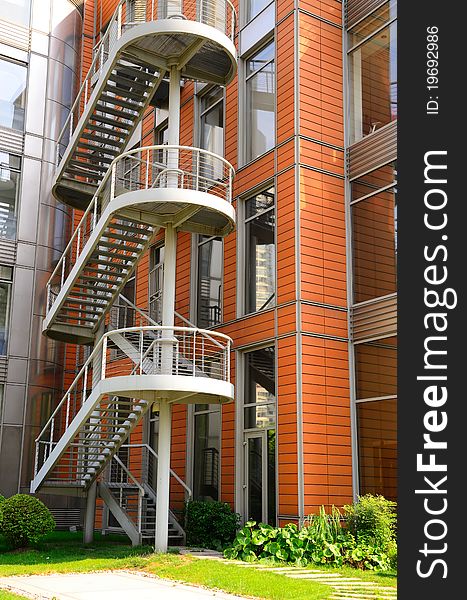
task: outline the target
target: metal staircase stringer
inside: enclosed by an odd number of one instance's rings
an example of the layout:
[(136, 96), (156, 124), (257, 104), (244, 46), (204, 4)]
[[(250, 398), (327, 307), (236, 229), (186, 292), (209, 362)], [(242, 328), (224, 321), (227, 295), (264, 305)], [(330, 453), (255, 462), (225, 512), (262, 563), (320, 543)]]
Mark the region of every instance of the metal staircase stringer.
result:
[[(58, 165), (54, 180), (53, 191), (60, 181), (66, 173), (67, 166), (77, 150), (83, 135), (86, 129), (92, 129), (90, 121), (99, 101), (104, 94), (109, 83), (111, 75), (119, 60), (126, 60), (120, 55), (124, 54), (125, 47), (118, 47), (113, 50), (112, 54), (108, 59), (89, 99), (67, 145), (65, 152)], [(147, 94), (141, 107), (138, 108), (138, 113), (136, 118), (132, 119), (133, 123), (130, 129), (125, 132), (125, 142), (122, 146), (117, 154), (121, 152), (143, 118), (144, 114), (166, 75), (167, 71), (161, 69), (158, 76), (155, 79), (152, 87), (147, 87)], [(69, 179), (70, 183), (79, 185), (80, 181)], [(123, 109), (120, 116), (125, 117), (125, 112)], [(83, 160), (83, 168), (88, 164)], [(112, 129), (109, 129), (109, 136), (112, 135)], [(83, 171), (82, 177), (88, 176)], [(118, 127), (118, 121), (114, 122)], [(128, 57), (129, 62), (132, 57)], [(100, 146), (96, 146), (97, 151)], [(147, 77), (151, 76), (147, 73)]]
[[(169, 507), (168, 515), (168, 519), (169, 523), (173, 526), (176, 531), (183, 540), (184, 545), (186, 541), (186, 532), (180, 524), (175, 515)], [(142, 486), (147, 496), (155, 503), (157, 498), (156, 493), (151, 486), (147, 483), (143, 483)]]
[(99, 495), (105, 503), (131, 541), (133, 546), (141, 545), (142, 540), (142, 534), (137, 529), (127, 514), (116, 501), (107, 485), (104, 481), (98, 481), (98, 491)]

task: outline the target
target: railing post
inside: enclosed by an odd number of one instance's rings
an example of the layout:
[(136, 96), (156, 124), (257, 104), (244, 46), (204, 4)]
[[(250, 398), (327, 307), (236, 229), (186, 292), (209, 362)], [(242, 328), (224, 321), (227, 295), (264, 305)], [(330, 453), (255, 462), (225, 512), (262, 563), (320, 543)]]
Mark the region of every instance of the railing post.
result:
[[(117, 40), (121, 39), (122, 33), (122, 5), (121, 3), (118, 9), (117, 26)], [(109, 46), (109, 54), (110, 52), (110, 44)]]
[(150, 159), (149, 150), (146, 150), (147, 155), (146, 162), (146, 170), (145, 185), (145, 189), (148, 189), (149, 187), (149, 171)]
[(97, 218), (97, 196), (94, 200), (93, 217), (93, 224), (92, 229), (93, 231), (96, 226)]
[(105, 379), (106, 369), (106, 360), (107, 348), (108, 338), (109, 337), (105, 336), (103, 341), (102, 356), (102, 357), (101, 380)]
[(70, 406), (70, 392), (68, 392), (67, 396), (67, 400), (66, 417), (65, 424), (67, 429), (69, 424)]
[(137, 516), (138, 522), (138, 533), (142, 533), (142, 507), (143, 491), (139, 489), (138, 492), (138, 518)]
[(195, 376), (195, 371), (196, 351), (196, 331), (194, 331), (193, 334), (193, 348), (192, 367), (192, 374), (194, 378)]
[(114, 199), (115, 195), (116, 179), (116, 169), (117, 163), (114, 163), (112, 167), (111, 181), (110, 196), (109, 202)]
[(61, 280), (61, 288), (63, 287), (65, 278), (65, 269), (66, 255), (64, 255), (62, 259), (62, 263)]
[(34, 475), (37, 475), (38, 471), (39, 454), (39, 450), (40, 442), (36, 440), (35, 445), (36, 446), (35, 451), (34, 470)]
[(50, 303), (51, 297), (51, 286), (49, 282), (47, 285), (47, 297), (46, 304), (47, 310), (49, 310), (51, 305), (51, 301)]

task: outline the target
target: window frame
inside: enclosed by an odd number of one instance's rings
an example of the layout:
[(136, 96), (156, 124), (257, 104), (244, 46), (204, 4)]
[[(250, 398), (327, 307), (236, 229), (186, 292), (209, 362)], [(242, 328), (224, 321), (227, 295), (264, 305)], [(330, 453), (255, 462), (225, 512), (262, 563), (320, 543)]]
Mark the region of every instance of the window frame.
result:
[[(7, 356), (9, 343), (10, 323), (12, 292), (14, 280), (14, 269), (12, 265), (2, 264), (0, 266), (0, 283), (8, 286), (7, 298), (5, 314), (5, 321), (3, 341), (3, 351), (0, 351), (0, 356)], [(1, 269), (9, 269), (11, 274), (7, 275), (9, 276), (1, 274)]]
[[(264, 156), (275, 148), (277, 143), (277, 124), (276, 122), (277, 114), (277, 44), (275, 34), (269, 35), (251, 48), (241, 59), (239, 66), (239, 82), (240, 102), (238, 118), (238, 131), (241, 132), (239, 136), (238, 155), (239, 168), (243, 168)], [(249, 114), (247, 110), (247, 82), (271, 64), (273, 62), (275, 66), (274, 71), (274, 142), (271, 148), (268, 149), (254, 158), (248, 158), (247, 153), (249, 130), (248, 124)], [(253, 73), (247, 75), (247, 63), (270, 44), (274, 45), (274, 57)]]
[[(237, 273), (236, 284), (237, 282), (236, 308), (237, 318), (259, 314), (266, 310), (274, 309), (277, 305), (277, 217), (275, 220), (274, 233), (274, 268), (275, 272), (274, 291), (274, 302), (261, 310), (247, 311), (247, 283), (246, 279), (247, 271), (246, 265), (247, 257), (246, 253), (247, 243), (246, 223), (274, 209), (276, 218), (277, 216), (277, 183), (275, 178), (242, 195), (237, 202)], [(252, 217), (246, 218), (246, 202), (258, 195), (266, 191), (271, 188), (274, 188), (274, 205), (264, 211), (258, 212)]]
[[(205, 329), (217, 328), (223, 321), (223, 312), (224, 304), (223, 300), (224, 288), (224, 253), (225, 247), (224, 238), (217, 236), (204, 236), (201, 234), (192, 235), (191, 265), (190, 302), (190, 320), (199, 328), (198, 316), (199, 302), (199, 250), (204, 245), (215, 239), (219, 238), (222, 244), (221, 273), (220, 315), (220, 320), (218, 324), (207, 327), (201, 327)], [(201, 241), (202, 236), (208, 238)]]
[[(10, 126), (0, 123), (0, 127), (21, 133), (25, 133), (26, 119), (27, 100), (28, 85), (29, 73), (28, 64), (20, 60), (2, 54), (0, 57), (0, 63), (2, 62), (12, 64), (22, 68), (24, 71), (24, 88), (21, 94), (22, 98), (22, 106), (20, 106), (21, 110), (23, 111), (22, 116), (22, 124), (21, 128), (17, 128), (12, 125)], [(13, 103), (12, 106), (16, 106)]]
[(0, 180), (3, 169), (17, 174), (17, 179), (16, 183), (14, 207), (13, 215), (15, 220), (14, 235), (13, 237), (3, 236), (0, 235), (1, 240), (17, 241), (17, 233), (19, 201), (21, 192), (22, 180), (22, 176), (23, 156), (7, 151), (0, 151), (0, 158), (2, 154), (8, 155), (8, 157), (13, 156), (17, 158), (19, 163), (18, 167), (13, 166), (13, 167), (8, 164), (0, 162)]
[[(197, 143), (197, 147), (201, 149), (207, 150), (202, 144), (202, 137), (203, 127), (202, 122), (204, 117), (221, 103), (223, 104), (222, 125), (223, 132), (222, 141), (222, 151), (219, 156), (223, 157), (225, 152), (225, 135), (226, 113), (226, 90), (224, 86), (214, 84), (212, 85), (204, 85), (202, 89), (196, 93), (195, 111), (195, 129), (194, 138)], [(222, 91), (222, 96), (212, 104), (204, 109), (202, 108), (203, 102), (217, 87)]]

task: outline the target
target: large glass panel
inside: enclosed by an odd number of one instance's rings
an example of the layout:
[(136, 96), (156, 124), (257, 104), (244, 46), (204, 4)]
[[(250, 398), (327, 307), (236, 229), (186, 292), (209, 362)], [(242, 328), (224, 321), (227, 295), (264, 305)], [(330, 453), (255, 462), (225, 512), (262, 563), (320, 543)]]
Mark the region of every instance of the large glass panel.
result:
[(245, 309), (247, 313), (263, 310), (274, 305), (275, 297), (275, 214), (274, 206), (275, 192), (273, 187), (245, 202), (245, 214), (246, 218), (245, 227), (245, 273), (246, 277), (245, 286)]
[(16, 239), (16, 214), (17, 200), (19, 189), (20, 167), (21, 158), (8, 153), (0, 152), (0, 238), (12, 240)]
[(358, 303), (390, 294), (397, 291), (397, 251), (396, 236), (397, 202), (396, 188), (391, 188), (352, 205), (353, 261), (354, 301)]
[(247, 0), (247, 19), (248, 23), (251, 20), (260, 12), (267, 6), (271, 3), (271, 0)]
[(359, 450), (359, 466), (360, 488), (359, 493), (363, 495), (369, 493), (376, 495), (381, 495), (391, 500), (397, 500), (397, 399), (385, 400), (357, 403), (358, 444)]
[(263, 491), (263, 474), (262, 437), (248, 438), (247, 444), (248, 460), (248, 479), (247, 483), (248, 505), (248, 513), (247, 518), (259, 522), (263, 522), (263, 509), (262, 505)]
[(10, 300), (11, 284), (6, 282), (0, 281), (0, 355), (6, 355), (8, 332), (8, 326), (9, 314)]
[(201, 147), (222, 157), (224, 153), (224, 115), (223, 90), (217, 87), (201, 97), (201, 122), (200, 139)]
[(350, 144), (368, 135), (397, 118), (397, 45), (396, 22), (376, 33), (349, 53), (351, 121), (350, 126)]
[(275, 81), (274, 42), (246, 62), (247, 79), (246, 84), (246, 126), (245, 130), (246, 140), (246, 163), (274, 147), (275, 143)]
[(30, 17), (30, 0), (1, 0), (0, 5), (0, 19), (3, 19), (25, 27), (29, 27)]
[(385, 3), (354, 26), (352, 28), (349, 32), (349, 47), (351, 48), (368, 37), (396, 17), (397, 5), (397, 0), (393, 0)]
[(164, 246), (153, 246), (150, 250), (149, 292), (149, 314), (151, 318), (158, 323), (162, 323), (162, 304), (163, 278), (164, 250)]
[(357, 388), (357, 399), (382, 398), (380, 397), (395, 396), (397, 393), (397, 337), (391, 337), (382, 339), (377, 341), (364, 343), (355, 345), (356, 370)]
[(270, 347), (246, 353), (245, 358), (244, 420), (244, 429), (262, 428), (274, 428), (276, 419), (275, 365), (274, 361), (275, 353), (273, 347)]
[(25, 95), (27, 70), (25, 66), (6, 60), (0, 59), (0, 79), (1, 83), (0, 90), (0, 125), (9, 128), (22, 130), (24, 125), (24, 117)]
[(194, 466), (193, 475), (193, 497), (198, 500), (219, 500), (219, 465), (221, 418), (220, 409), (216, 410), (199, 414), (195, 414), (194, 435), (194, 455), (193, 462)]
[(199, 327), (206, 328), (218, 325), (221, 321), (221, 302), (222, 280), (223, 247), (222, 238), (211, 238), (204, 236), (200, 236), (198, 248), (198, 273), (197, 306), (197, 323)]

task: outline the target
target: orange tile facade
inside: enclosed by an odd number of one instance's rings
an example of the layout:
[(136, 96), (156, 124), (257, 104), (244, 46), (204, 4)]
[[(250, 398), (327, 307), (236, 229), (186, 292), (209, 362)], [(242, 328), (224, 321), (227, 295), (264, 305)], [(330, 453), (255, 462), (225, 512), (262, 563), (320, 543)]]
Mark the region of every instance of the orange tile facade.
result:
[[(343, 65), (342, 54), (342, 4), (334, 0), (276, 1), (276, 147), (250, 164), (239, 168), (238, 153), (240, 131), (239, 98), (241, 87), (237, 77), (226, 89), (225, 114), (225, 157), (237, 170), (234, 193), (237, 206), (258, 185), (274, 182), (276, 191), (276, 236), (277, 298), (275, 307), (253, 315), (237, 317), (237, 232), (224, 240), (223, 324), (215, 329), (233, 337), (235, 351), (232, 356), (232, 380), (236, 379), (236, 363), (242, 351), (258, 343), (269, 342), (276, 346), (277, 444), (277, 514), (279, 523), (296, 520), (316, 511), (321, 504), (342, 506), (352, 500), (352, 473), (346, 276), (346, 245), (344, 187)], [(235, 426), (236, 403), (222, 406), (221, 499), (240, 509), (236, 495), (236, 474), (239, 468)], [(116, 0), (87, 0), (85, 6), (85, 33), (83, 47), (83, 75), (89, 66), (96, 34), (105, 26), (116, 5)], [(191, 257), (191, 235), (178, 234), (176, 310), (186, 317), (190, 317)], [(172, 436), (172, 467), (184, 480), (187, 476), (187, 407), (175, 406)], [(182, 91), (181, 144), (195, 146), (195, 86), (188, 81)], [(136, 304), (143, 309), (148, 309), (149, 258), (146, 254), (139, 264), (136, 276)], [(142, 146), (154, 144), (155, 110), (150, 110), (143, 122)], [(65, 385), (71, 383), (75, 366), (75, 351), (67, 350), (68, 368)], [(181, 488), (173, 486), (171, 506), (180, 509), (183, 499)], [(141, 426), (132, 436), (132, 442), (139, 443), (144, 439)]]

